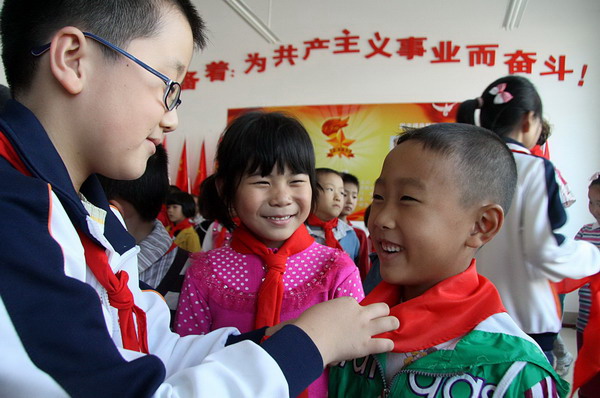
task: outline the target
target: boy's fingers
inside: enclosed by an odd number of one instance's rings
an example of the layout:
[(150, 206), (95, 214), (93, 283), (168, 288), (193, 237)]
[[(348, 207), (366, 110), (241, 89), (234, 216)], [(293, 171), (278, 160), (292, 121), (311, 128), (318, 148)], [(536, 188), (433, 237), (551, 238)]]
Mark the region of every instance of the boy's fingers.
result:
[(374, 319), (370, 322), (370, 332), (372, 336), (378, 335), (378, 334), (398, 329), (400, 325), (399, 321), (396, 317), (392, 316), (386, 316)]
[(388, 305), (384, 303), (374, 303), (363, 307), (363, 310), (367, 312), (370, 316), (372, 320), (379, 317), (383, 317), (389, 315), (390, 310)]
[[(394, 343), (391, 339), (383, 338), (371, 338), (367, 344), (363, 347), (364, 351), (360, 352), (360, 350), (354, 353), (352, 357), (342, 359), (345, 360), (351, 360), (355, 358), (363, 357), (367, 355), (372, 354), (384, 353), (392, 351), (394, 347)], [(327, 364), (330, 366), (336, 366), (340, 361), (339, 359)]]
[(394, 344), (392, 340), (383, 338), (373, 338), (369, 343), (369, 352), (373, 354), (389, 352), (394, 349)]

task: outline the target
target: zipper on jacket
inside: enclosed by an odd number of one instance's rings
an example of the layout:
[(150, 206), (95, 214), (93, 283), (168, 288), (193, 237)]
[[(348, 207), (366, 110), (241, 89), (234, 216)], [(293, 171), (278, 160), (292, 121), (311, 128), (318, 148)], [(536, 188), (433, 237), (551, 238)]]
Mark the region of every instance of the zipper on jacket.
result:
[[(381, 397), (383, 398), (387, 398), (390, 392), (390, 388), (388, 388), (387, 383), (383, 369), (379, 360), (376, 356), (373, 356), (375, 362), (383, 383), (383, 388)], [(392, 382), (395, 377), (395, 375), (392, 380)]]
[(382, 365), (379, 360), (376, 356), (373, 356), (375, 362), (383, 383), (382, 398), (387, 398), (389, 395), (396, 379), (402, 374), (413, 374), (418, 376), (437, 377), (453, 377), (462, 375), (466, 372), (439, 373), (426, 372), (408, 369), (405, 368), (398, 371), (392, 378), (389, 386), (388, 387)]

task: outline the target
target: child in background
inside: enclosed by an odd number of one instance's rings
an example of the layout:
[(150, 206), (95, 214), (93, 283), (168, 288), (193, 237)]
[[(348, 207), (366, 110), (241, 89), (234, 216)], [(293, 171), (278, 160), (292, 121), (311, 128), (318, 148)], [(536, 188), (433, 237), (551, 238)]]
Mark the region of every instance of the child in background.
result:
[[(364, 297), (357, 268), (343, 251), (318, 244), (308, 233), (304, 224), (316, 195), (313, 147), (307, 132), (298, 121), (281, 113), (246, 113), (232, 122), (225, 131), (217, 150), (216, 161), (219, 166), (202, 191), (200, 199), (209, 218), (218, 220), (227, 228), (233, 231), (230, 245), (194, 256), (184, 282), (176, 317), (175, 330), (182, 335), (202, 334), (224, 326), (233, 326), (244, 332), (296, 318), (304, 310), (317, 303), (341, 296), (350, 296), (359, 301)], [(327, 381), (324, 375), (308, 388), (309, 397), (326, 397)], [(234, 213), (239, 219), (239, 226), (232, 221)]]
[(554, 371), (538, 345), (520, 330), (504, 309), (499, 294), (491, 282), (478, 274), (474, 257), (477, 250), (495, 236), (503, 224), (504, 210), (509, 208), (516, 183), (516, 168), (510, 152), (499, 138), (487, 130), (466, 124), (435, 124), (400, 135), (396, 146), (385, 159), (380, 177), (376, 180), (368, 226), (374, 246), (380, 260), (380, 269), (383, 280), (362, 302), (369, 303), (383, 301), (392, 307), (391, 311), (400, 319), (400, 329), (386, 334), (396, 342), (393, 352), (349, 361), (331, 369), (330, 397), (449, 397), (456, 398), (491, 397), (565, 396), (569, 387)]
[[(352, 174), (346, 173), (342, 173), (342, 177), (344, 185), (344, 190), (345, 198), (343, 207), (339, 217), (340, 220), (351, 226), (353, 225), (347, 217), (355, 211), (357, 205), (358, 195), (360, 187), (358, 178)], [(364, 281), (366, 276), (368, 273), (371, 265), (369, 257), (369, 244), (366, 232), (362, 228), (352, 227), (359, 241), (359, 253), (357, 265), (359, 269), (362, 281)]]
[(190, 218), (195, 216), (196, 212), (196, 206), (192, 195), (185, 192), (172, 192), (167, 198), (166, 202), (168, 218), (171, 224), (167, 228), (167, 230), (177, 246), (189, 252), (193, 253), (201, 251), (201, 246), (199, 236), (195, 230)]
[[(588, 192), (589, 203), (588, 207), (590, 212), (596, 221), (594, 223), (584, 225), (575, 236), (575, 240), (582, 240), (590, 242), (600, 249), (600, 173), (595, 173), (592, 177)], [(592, 296), (589, 284), (579, 288), (579, 311), (576, 323), (577, 335), (577, 347), (579, 351), (583, 345), (584, 330), (588, 324), (590, 312)], [(578, 393), (580, 398), (590, 398), (597, 397), (600, 387), (600, 374), (596, 373), (594, 377), (580, 388)]]
[(340, 173), (332, 169), (326, 168), (317, 168), (316, 173), (318, 196), (314, 212), (310, 214), (306, 223), (309, 233), (320, 243), (330, 247), (339, 248), (343, 250), (357, 263), (359, 254), (359, 241), (352, 227), (339, 219), (344, 203), (344, 184)]
[[(552, 354), (555, 358), (555, 369), (561, 377), (566, 376), (573, 361), (573, 357), (569, 352), (560, 334), (557, 334), (552, 347)], [(480, 109), (483, 104), (483, 98), (479, 98), (464, 101), (459, 106), (456, 117), (456, 122), (480, 125)], [(530, 148), (531, 154), (549, 159), (549, 152), (547, 146), (547, 141), (552, 132), (552, 128), (550, 124), (546, 119), (542, 119), (541, 124), (541, 131), (536, 144)], [(566, 182), (560, 173), (558, 169), (555, 168), (556, 179), (559, 189), (561, 201), (565, 208), (570, 206), (576, 201)], [(561, 314), (564, 306), (564, 293), (557, 296), (560, 302)], [(544, 347), (549, 348), (549, 343)]]
[(168, 164), (167, 153), (162, 145), (157, 145), (156, 153), (149, 158), (145, 172), (139, 179), (126, 181), (109, 179), (103, 176), (98, 176), (107, 197), (112, 206), (116, 207), (123, 218), (128, 231), (134, 238), (140, 249), (137, 255), (138, 263), (139, 279), (163, 295), (170, 309), (173, 317), (176, 308), (185, 270), (188, 264), (189, 252), (175, 246), (171, 237), (163, 225), (157, 218), (165, 201), (169, 187)]
[[(202, 243), (202, 247), (204, 251), (210, 251), (208, 250), (219, 248), (225, 245), (229, 245), (231, 240), (231, 231), (223, 226), (218, 220), (211, 220)], [(203, 218), (210, 220), (211, 214), (211, 207), (204, 206), (204, 202), (199, 199), (199, 211)], [(212, 184), (210, 180), (205, 180), (201, 183), (200, 192), (202, 192), (207, 184)], [(235, 216), (233, 219), (235, 225), (237, 223), (237, 219)]]
[(524, 77), (511, 75), (497, 80), (490, 84), (475, 103), (480, 104), (479, 119), (481, 126), (494, 132), (505, 141), (516, 161), (518, 176), (517, 186), (512, 205), (504, 226), (495, 239), (481, 248), (477, 254), (480, 273), (490, 279), (496, 286), (509, 313), (521, 328), (540, 344), (552, 364), (554, 340), (562, 327), (559, 303), (554, 289), (549, 282), (557, 282), (567, 278), (579, 279), (600, 272), (600, 254), (596, 248), (587, 242), (578, 242), (564, 237), (557, 231), (566, 223), (566, 214), (561, 198), (554, 167), (550, 161), (531, 154), (530, 149), (536, 145), (542, 130), (543, 111), (541, 98), (532, 83)]
[[(13, 221), (0, 223), (0, 347), (0, 397), (30, 397), (278, 397), (295, 396), (322, 373), (324, 365), (358, 355), (391, 350), (392, 341), (370, 337), (398, 326), (385, 305), (362, 307), (352, 298), (340, 298), (313, 306), (288, 324), (240, 335), (235, 328), (225, 328), (203, 336), (180, 337), (169, 330), (169, 309), (160, 295), (139, 289), (136, 242), (110, 207), (95, 173), (118, 180), (139, 178), (164, 134), (177, 129), (180, 84), (187, 72), (195, 46), (204, 46), (204, 24), (189, 0), (79, 0), (59, 1), (3, 0), (0, 18), (3, 64), (12, 95), (0, 111), (0, 218)], [(272, 335), (261, 343), (262, 335)]]

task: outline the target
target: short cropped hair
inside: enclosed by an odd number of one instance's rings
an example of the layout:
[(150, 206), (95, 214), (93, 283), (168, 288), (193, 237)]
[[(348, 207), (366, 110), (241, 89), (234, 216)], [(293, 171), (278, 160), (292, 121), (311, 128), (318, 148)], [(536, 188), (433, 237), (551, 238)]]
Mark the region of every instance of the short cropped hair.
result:
[(146, 170), (142, 176), (135, 180), (124, 181), (111, 179), (100, 175), (98, 177), (109, 200), (124, 200), (131, 204), (144, 221), (152, 221), (157, 218), (166, 199), (169, 188), (168, 157), (163, 145), (159, 145), (156, 149), (156, 153), (148, 159)]
[(461, 200), (465, 208), (479, 201), (490, 200), (498, 204), (508, 213), (515, 189), (517, 178), (516, 165), (512, 154), (504, 142), (494, 133), (486, 129), (472, 125), (457, 123), (440, 123), (409, 131), (398, 137), (397, 146), (407, 141), (412, 140), (420, 142), (425, 149), (447, 157), (454, 162), (456, 183), (462, 191)]
[(341, 176), (344, 183), (348, 183), (356, 185), (359, 190), (360, 188), (360, 186), (359, 181), (357, 177), (349, 173), (341, 173)]
[(194, 199), (192, 195), (186, 192), (180, 191), (182, 192), (174, 192), (168, 195), (166, 202), (167, 205), (180, 205), (182, 208), (182, 212), (185, 217), (188, 218), (194, 217), (196, 213), (196, 205)]
[[(55, 32), (66, 26), (73, 26), (97, 35), (124, 49), (134, 39), (151, 37), (157, 34), (161, 28), (161, 21), (169, 7), (182, 13), (190, 24), (194, 42), (197, 48), (203, 48), (205, 44), (204, 24), (191, 0), (4, 0), (0, 17), (0, 24), (2, 44), (2, 55), (7, 81), (13, 94), (29, 88), (39, 60), (30, 53), (33, 48), (44, 45), (50, 41)], [(120, 55), (101, 45), (102, 50), (107, 58), (115, 59)]]

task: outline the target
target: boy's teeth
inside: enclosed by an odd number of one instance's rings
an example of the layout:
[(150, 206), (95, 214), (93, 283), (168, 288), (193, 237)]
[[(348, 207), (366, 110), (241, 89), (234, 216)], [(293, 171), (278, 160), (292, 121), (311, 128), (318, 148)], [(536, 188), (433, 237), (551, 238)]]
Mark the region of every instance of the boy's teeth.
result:
[(398, 252), (402, 250), (401, 247), (390, 243), (382, 242), (382, 244), (381, 244), (384, 251), (389, 252)]

